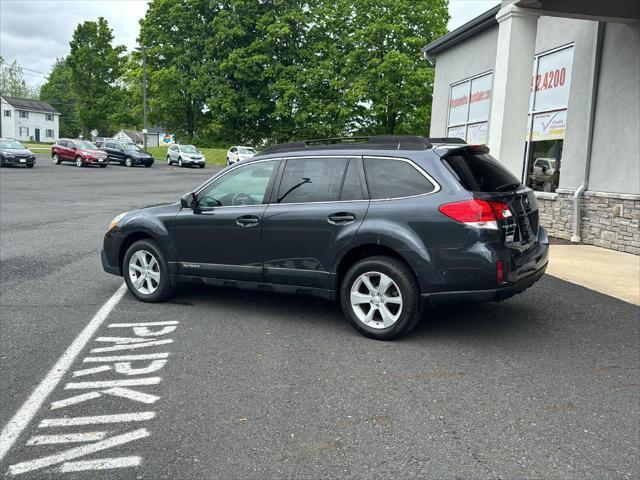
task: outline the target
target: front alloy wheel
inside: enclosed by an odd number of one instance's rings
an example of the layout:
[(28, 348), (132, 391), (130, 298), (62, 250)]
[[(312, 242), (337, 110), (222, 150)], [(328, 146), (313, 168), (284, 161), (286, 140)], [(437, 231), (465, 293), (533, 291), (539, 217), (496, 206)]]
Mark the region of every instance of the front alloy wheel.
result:
[(58, 155), (57, 153), (52, 156), (52, 160), (54, 165), (58, 165), (60, 162), (60, 160)]
[(83, 167), (84, 165), (84, 163), (81, 157), (79, 156), (77, 157), (76, 158), (76, 162), (75, 162), (77, 167)]
[(125, 160), (125, 165), (128, 167), (133, 167), (133, 161), (131, 157), (127, 157)]
[(167, 156), (167, 165), (172, 165), (172, 162), (169, 156)]
[(128, 289), (137, 299), (147, 302), (159, 302), (171, 296), (171, 288), (167, 264), (157, 244), (151, 238), (135, 242), (126, 252), (122, 269)]
[(160, 271), (158, 262), (154, 255), (145, 250), (137, 250), (131, 257), (129, 261), (129, 277), (134, 288), (140, 293), (146, 295), (154, 293), (157, 289), (160, 283)]
[(184, 166), (183, 163), (182, 159), (180, 157), (178, 160), (178, 166), (182, 168)]

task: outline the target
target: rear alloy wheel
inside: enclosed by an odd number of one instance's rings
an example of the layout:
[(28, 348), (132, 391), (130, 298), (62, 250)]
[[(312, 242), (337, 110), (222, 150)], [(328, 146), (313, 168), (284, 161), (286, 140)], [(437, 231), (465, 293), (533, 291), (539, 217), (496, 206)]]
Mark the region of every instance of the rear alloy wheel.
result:
[(169, 156), (167, 156), (167, 165), (172, 165), (172, 162)]
[(60, 164), (60, 160), (58, 154), (56, 153), (57, 154), (53, 154), (52, 159), (54, 165), (58, 165)]
[(140, 300), (147, 302), (159, 302), (164, 300), (170, 296), (171, 290), (167, 265), (157, 245), (154, 241), (145, 239), (134, 243), (126, 252), (123, 264), (123, 274), (127, 285), (131, 293)]
[(127, 157), (125, 160), (125, 165), (128, 167), (133, 167), (133, 161), (131, 157)]
[(182, 159), (180, 157), (178, 160), (178, 166), (182, 168), (184, 166), (183, 163)]
[(420, 296), (414, 275), (403, 262), (391, 257), (371, 257), (356, 263), (346, 274), (341, 286), (341, 303), (343, 311), (356, 330), (368, 337), (381, 340), (391, 340), (406, 334), (414, 328), (420, 318)]
[(81, 157), (79, 155), (76, 159), (75, 163), (77, 167), (84, 167), (84, 163)]

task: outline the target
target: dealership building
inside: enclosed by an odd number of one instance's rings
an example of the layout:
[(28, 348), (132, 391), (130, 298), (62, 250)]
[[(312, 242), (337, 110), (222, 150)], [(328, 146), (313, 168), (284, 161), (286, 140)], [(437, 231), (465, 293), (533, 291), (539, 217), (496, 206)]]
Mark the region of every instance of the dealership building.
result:
[(542, 223), (552, 236), (640, 255), (640, 0), (580, 1), (554, 0), (503, 0), (502, 3), (423, 48), (424, 57), (435, 63), (435, 72), (430, 137), (461, 137), (470, 143), (486, 143), (496, 157), (527, 185), (536, 190)]

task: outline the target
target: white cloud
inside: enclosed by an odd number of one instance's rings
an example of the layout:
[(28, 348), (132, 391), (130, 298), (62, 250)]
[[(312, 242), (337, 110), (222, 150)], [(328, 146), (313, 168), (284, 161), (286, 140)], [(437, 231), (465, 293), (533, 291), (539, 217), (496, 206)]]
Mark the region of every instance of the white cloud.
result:
[(95, 21), (100, 15), (107, 20), (113, 31), (115, 44), (126, 46), (128, 50), (135, 48), (139, 29), (139, 21), (145, 14), (148, 0), (0, 0), (0, 53), (6, 61), (11, 62), (16, 59), (24, 69), (25, 79), (32, 85), (44, 83), (45, 78), (56, 58), (66, 56), (69, 50), (69, 42), (78, 23), (89, 20)]
[(500, 0), (449, 0), (449, 8), (450, 20), (448, 26), (449, 31), (453, 30), (458, 27), (497, 5), (500, 3)]

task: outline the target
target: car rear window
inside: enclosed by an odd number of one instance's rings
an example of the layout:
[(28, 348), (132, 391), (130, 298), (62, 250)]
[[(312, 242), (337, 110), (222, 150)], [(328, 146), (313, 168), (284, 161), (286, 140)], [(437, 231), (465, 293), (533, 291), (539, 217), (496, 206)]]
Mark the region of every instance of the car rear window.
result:
[(429, 193), (435, 190), (435, 185), (431, 182), (414, 167), (410, 162), (397, 159), (371, 158), (364, 158), (365, 170), (371, 199), (385, 199), (407, 197)]
[(494, 192), (514, 190), (520, 188), (521, 182), (514, 176), (501, 164), (489, 154), (479, 154), (466, 152), (462, 152), (453, 154), (443, 158), (444, 163), (462, 185), (468, 190), (474, 192)]

